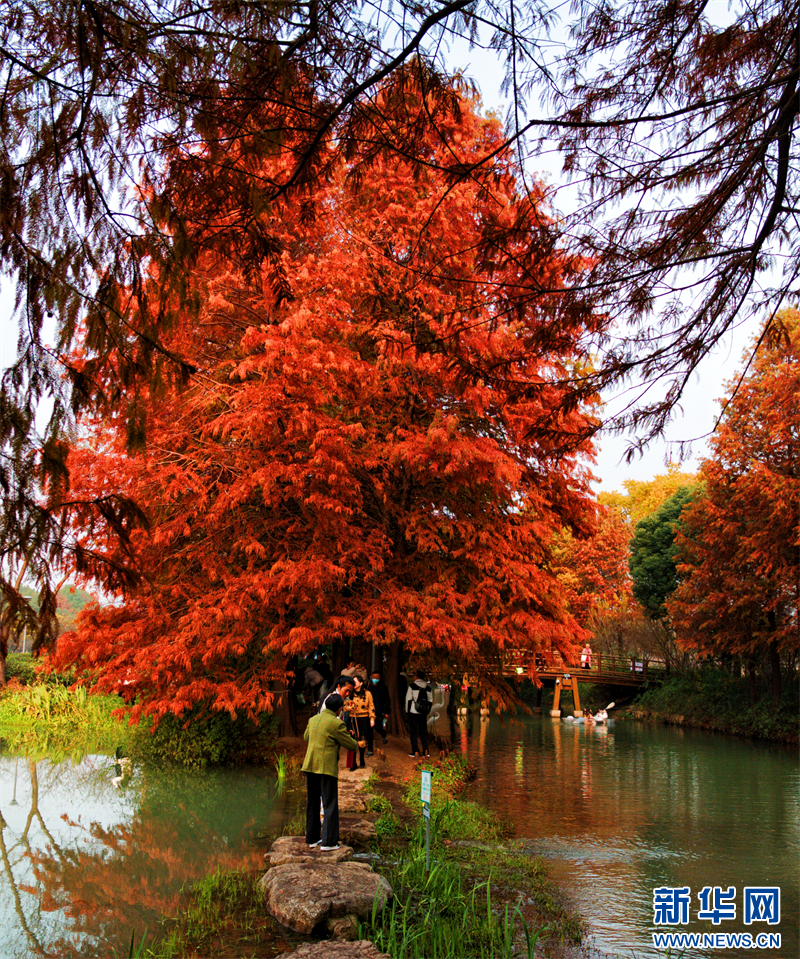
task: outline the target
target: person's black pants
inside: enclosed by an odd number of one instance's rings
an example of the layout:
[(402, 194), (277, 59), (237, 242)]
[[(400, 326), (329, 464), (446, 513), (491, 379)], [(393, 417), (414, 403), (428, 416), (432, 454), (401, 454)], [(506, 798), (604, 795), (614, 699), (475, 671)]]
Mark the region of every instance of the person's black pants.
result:
[(422, 756), (426, 755), (428, 750), (427, 717), (417, 714), (409, 712), (407, 718), (411, 742), (411, 753), (418, 753)]
[[(334, 846), (338, 844), (339, 838), (338, 779), (329, 775), (306, 772), (307, 801), (306, 820), (306, 844), (314, 844), (321, 838), (323, 846)], [(323, 807), (323, 823), (320, 825), (320, 800)]]

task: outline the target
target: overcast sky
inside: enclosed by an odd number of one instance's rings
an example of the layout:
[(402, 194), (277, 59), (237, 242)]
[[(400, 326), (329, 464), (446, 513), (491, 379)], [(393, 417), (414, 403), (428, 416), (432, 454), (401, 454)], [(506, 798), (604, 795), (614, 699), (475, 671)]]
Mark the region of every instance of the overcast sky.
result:
[[(706, 437), (712, 429), (720, 408), (718, 400), (725, 394), (724, 386), (742, 366), (742, 355), (752, 340), (760, 318), (755, 318), (733, 331), (719, 348), (702, 363), (693, 377), (679, 408), (675, 409), (672, 420), (664, 438), (651, 443), (643, 456), (637, 455), (629, 465), (622, 459), (631, 439), (621, 436), (602, 437), (595, 471), (599, 478), (598, 489), (609, 491), (622, 488), (624, 479), (647, 480), (664, 471), (668, 460), (679, 461), (681, 443), (691, 443), (691, 454), (682, 467), (687, 471), (696, 470), (698, 460), (707, 454)], [(499, 92), (502, 70), (493, 53), (469, 48), (464, 44), (453, 44), (447, 55), (448, 62), (465, 75), (478, 79), (485, 106), (505, 116), (505, 103)], [(8, 283), (0, 287), (0, 363), (4, 369), (13, 359), (16, 351), (17, 329), (10, 319), (12, 302)], [(535, 168), (530, 170), (552, 185), (560, 182), (560, 160), (553, 154), (548, 157), (537, 158)], [(608, 397), (608, 408), (614, 412), (625, 399)], [(723, 0), (711, 0), (722, 16), (727, 8)], [(559, 194), (558, 203), (563, 211), (570, 197)], [(634, 386), (629, 399), (642, 390)]]

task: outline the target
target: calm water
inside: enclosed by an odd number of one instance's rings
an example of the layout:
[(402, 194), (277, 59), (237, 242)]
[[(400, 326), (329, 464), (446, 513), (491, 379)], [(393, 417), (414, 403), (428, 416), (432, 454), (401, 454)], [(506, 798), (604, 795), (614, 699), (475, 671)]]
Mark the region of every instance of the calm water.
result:
[[(781, 950), (719, 951), (714, 956), (800, 957), (798, 889), (800, 861), (800, 772), (797, 751), (697, 732), (630, 722), (590, 730), (536, 717), (505, 725), (476, 718), (453, 723), (451, 735), (480, 770), (470, 796), (513, 821), (517, 834), (529, 841), (531, 852), (549, 858), (556, 879), (572, 892), (577, 905), (590, 921), (596, 947), (605, 953), (652, 957), (653, 888), (689, 886), (694, 897), (705, 886), (735, 886), (740, 897), (745, 884), (781, 887)], [(0, 958), (126, 955), (131, 931), (139, 935), (181, 907), (187, 886), (216, 868), (257, 867), (264, 851), (254, 840), (258, 834), (278, 830), (288, 813), (270, 770), (244, 769), (186, 773), (135, 766), (129, 781), (116, 789), (113, 757), (88, 756), (76, 764), (2, 755), (0, 759)], [(741, 915), (716, 927), (696, 921), (694, 903), (690, 925), (680, 931), (744, 932)], [(750, 930), (775, 930), (755, 923)]]
[[(795, 959), (800, 955), (800, 767), (797, 750), (690, 730), (626, 721), (603, 727), (574, 727), (545, 716), (502, 725), (496, 717), (451, 723), (451, 735), (480, 771), (469, 796), (513, 821), (516, 834), (529, 840), (530, 850), (547, 858), (558, 881), (572, 893), (577, 906), (590, 921), (595, 946), (604, 953), (644, 956), (657, 954), (653, 942), (653, 889), (660, 887), (691, 887), (690, 925), (669, 927), (672, 932), (781, 932), (781, 949), (691, 951), (690, 955), (781, 957)], [(744, 927), (741, 906), (744, 886), (779, 886), (782, 892), (780, 926), (757, 922)], [(696, 920), (697, 893), (706, 886), (736, 887), (737, 917), (717, 924)]]
[(87, 756), (77, 764), (3, 755), (0, 759), (0, 958), (127, 955), (132, 931), (139, 941), (147, 928), (153, 930), (161, 916), (174, 914), (185, 899), (185, 887), (216, 869), (259, 865), (264, 851), (254, 841), (256, 834), (281, 826), (287, 814), (270, 771), (258, 769), (183, 773), (134, 766), (130, 780), (116, 789), (113, 757)]

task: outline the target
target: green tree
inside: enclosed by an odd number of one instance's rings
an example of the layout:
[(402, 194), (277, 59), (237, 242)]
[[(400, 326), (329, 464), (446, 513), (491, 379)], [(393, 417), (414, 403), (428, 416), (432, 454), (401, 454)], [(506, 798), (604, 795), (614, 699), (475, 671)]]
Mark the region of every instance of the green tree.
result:
[(662, 619), (667, 616), (666, 601), (678, 585), (675, 538), (682, 512), (698, 493), (697, 485), (688, 485), (680, 488), (661, 505), (655, 512), (638, 523), (631, 541), (629, 566), (633, 582), (633, 595), (652, 619)]

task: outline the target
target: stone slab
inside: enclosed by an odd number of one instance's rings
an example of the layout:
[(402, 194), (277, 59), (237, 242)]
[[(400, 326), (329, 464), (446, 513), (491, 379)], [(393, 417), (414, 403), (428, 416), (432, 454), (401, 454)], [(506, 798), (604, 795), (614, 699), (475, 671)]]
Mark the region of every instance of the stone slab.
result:
[(306, 843), (304, 837), (278, 837), (265, 857), (268, 865), (272, 867), (298, 862), (315, 862), (319, 861), (337, 863), (352, 859), (353, 851), (352, 846), (341, 844), (338, 850), (324, 851), (317, 847), (309, 847)]
[(374, 944), (368, 940), (360, 940), (355, 942), (341, 941), (328, 941), (302, 944), (297, 950), (283, 955), (282, 959), (391, 959), (388, 955), (380, 952)]
[(295, 931), (309, 935), (328, 919), (354, 915), (365, 919), (371, 915), (376, 898), (382, 910), (391, 897), (393, 891), (386, 879), (374, 872), (368, 864), (355, 862), (328, 863), (321, 860), (289, 863), (271, 868), (261, 880), (267, 909), (280, 923)]
[(367, 845), (377, 838), (377, 833), (375, 823), (365, 819), (361, 818), (352, 820), (346, 819), (340, 819), (340, 838), (350, 846), (363, 845)]

